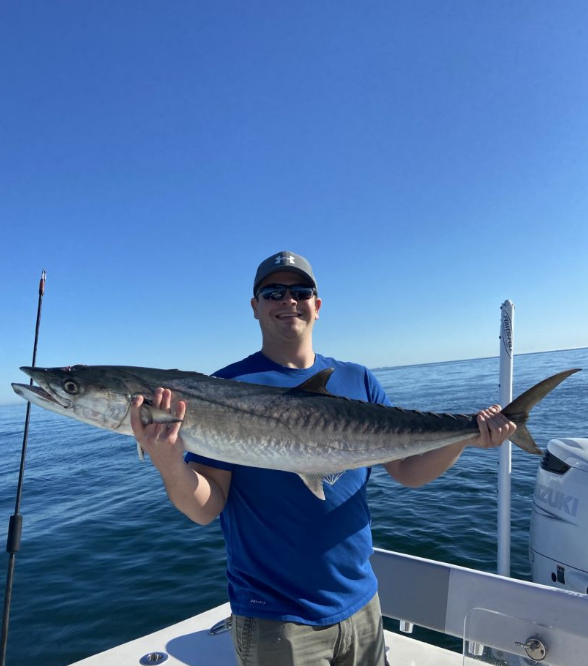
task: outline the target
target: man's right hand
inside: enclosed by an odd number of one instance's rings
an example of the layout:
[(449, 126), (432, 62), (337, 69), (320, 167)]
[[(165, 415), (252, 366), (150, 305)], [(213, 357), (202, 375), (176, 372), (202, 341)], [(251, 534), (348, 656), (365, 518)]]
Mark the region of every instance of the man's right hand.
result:
[[(144, 425), (141, 420), (140, 411), (144, 400), (144, 396), (136, 396), (132, 402), (130, 411), (131, 425), (136, 438), (142, 449), (148, 454), (159, 471), (163, 470), (180, 463), (184, 465), (184, 444), (179, 434), (186, 411), (186, 403), (179, 400), (175, 406), (175, 415), (181, 422), (169, 424), (154, 424)], [(160, 387), (155, 390), (152, 400), (152, 407), (172, 414), (172, 391)]]

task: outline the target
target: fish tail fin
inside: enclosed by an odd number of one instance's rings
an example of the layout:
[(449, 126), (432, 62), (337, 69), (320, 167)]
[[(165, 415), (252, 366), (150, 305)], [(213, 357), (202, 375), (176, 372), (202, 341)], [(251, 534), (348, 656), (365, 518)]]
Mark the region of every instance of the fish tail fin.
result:
[(558, 373), (540, 382), (523, 393), (502, 410), (502, 414), (517, 425), (517, 429), (510, 439), (514, 443), (527, 452), (540, 455), (543, 453), (534, 440), (526, 426), (529, 414), (533, 407), (562, 382), (571, 375), (581, 370), (577, 368)]
[[(517, 424), (517, 429), (514, 434), (510, 436), (510, 440), (526, 452), (538, 455), (543, 455), (543, 452), (537, 444), (524, 423)], [(508, 417), (512, 421), (512, 417)]]

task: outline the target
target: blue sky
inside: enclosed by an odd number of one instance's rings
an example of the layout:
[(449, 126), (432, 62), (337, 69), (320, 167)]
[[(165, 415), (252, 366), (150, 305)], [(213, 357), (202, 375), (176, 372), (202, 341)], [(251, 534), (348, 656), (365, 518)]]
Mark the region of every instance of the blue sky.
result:
[(17, 367), (31, 363), (38, 280), (43, 267), (48, 273), (38, 357), (39, 366), (85, 363), (148, 365), (210, 372), (259, 348), (259, 331), (248, 304), (256, 264), (275, 251), (289, 248), (312, 261), (324, 302), (315, 337), (317, 351), (376, 367), (497, 355), (500, 306), (507, 297), (515, 303), (515, 352), (588, 346), (588, 4), (583, 0), (410, 0), (313, 2), (237, 1), (8, 0), (0, 5), (0, 332), (0, 403), (13, 400), (9, 382), (23, 380)]

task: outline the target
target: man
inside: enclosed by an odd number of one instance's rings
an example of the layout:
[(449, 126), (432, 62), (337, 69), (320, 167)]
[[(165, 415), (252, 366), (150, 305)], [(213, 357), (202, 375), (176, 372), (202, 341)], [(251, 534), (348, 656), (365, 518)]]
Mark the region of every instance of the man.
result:
[[(347, 666), (384, 666), (385, 658), (381, 616), (377, 594), (377, 583), (369, 562), (372, 546), (366, 487), (371, 470), (362, 467), (325, 480), (325, 501), (318, 500), (293, 473), (227, 464), (188, 453), (184, 459), (179, 424), (142, 426), (138, 412), (143, 400), (140, 396), (131, 406), (134, 435), (160, 472), (169, 496), (177, 508), (197, 523), (205, 524), (219, 516), (226, 543), (228, 588), (233, 616), (233, 640), (241, 666), (311, 666), (335, 663)], [(284, 387), (296, 387), (324, 368), (335, 368), (327, 386), (334, 395), (391, 405), (375, 376), (364, 367), (315, 354), (311, 335), (322, 305), (309, 261), (291, 252), (280, 252), (261, 263), (255, 276), (251, 305), (262, 332), (262, 350), (214, 374), (223, 378)], [(488, 448), (502, 444), (515, 430), (515, 425), (502, 416), (496, 404), (478, 415), (479, 435), (469, 441), (383, 465), (391, 477), (406, 486), (417, 487), (436, 478), (453, 465), (467, 445)], [(173, 404), (171, 391), (158, 388), (153, 399), (154, 406), (185, 416), (185, 403)]]

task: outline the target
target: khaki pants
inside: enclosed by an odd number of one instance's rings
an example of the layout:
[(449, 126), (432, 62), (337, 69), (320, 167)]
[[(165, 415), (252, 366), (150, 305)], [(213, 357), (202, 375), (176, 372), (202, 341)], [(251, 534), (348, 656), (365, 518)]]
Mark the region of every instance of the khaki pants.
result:
[(323, 626), (306, 625), (297, 623), (266, 620), (235, 615), (232, 619), (232, 637), (240, 666), (386, 666), (382, 619), (378, 594), (369, 603), (349, 618), (333, 625)]

